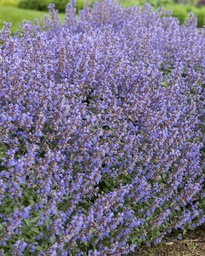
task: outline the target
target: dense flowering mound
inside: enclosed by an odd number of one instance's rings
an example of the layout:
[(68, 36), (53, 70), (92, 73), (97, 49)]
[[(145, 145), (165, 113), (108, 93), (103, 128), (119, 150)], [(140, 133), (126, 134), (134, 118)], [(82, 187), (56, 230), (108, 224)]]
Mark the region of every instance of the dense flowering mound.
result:
[(176, 229), (185, 230), (190, 227), (195, 227), (204, 222), (204, 165), (203, 158), (205, 106), (204, 100), (205, 68), (205, 34), (197, 31), (195, 18), (191, 15), (184, 25), (180, 26), (178, 20), (162, 9), (154, 11), (146, 4), (141, 11), (138, 7), (125, 9), (111, 1), (102, 1), (95, 4), (91, 10), (87, 6), (80, 12), (80, 19), (76, 18), (73, 3), (67, 6), (65, 23), (62, 25), (54, 8), (50, 5), (50, 18), (45, 18), (42, 25), (24, 22), (18, 35), (10, 36), (8, 23), (1, 31), (0, 62), (0, 101), (1, 107), (0, 130), (1, 134), (0, 147), (1, 154), (0, 185), (0, 248), (3, 255), (125, 255), (144, 242), (148, 244), (159, 242), (167, 234)]

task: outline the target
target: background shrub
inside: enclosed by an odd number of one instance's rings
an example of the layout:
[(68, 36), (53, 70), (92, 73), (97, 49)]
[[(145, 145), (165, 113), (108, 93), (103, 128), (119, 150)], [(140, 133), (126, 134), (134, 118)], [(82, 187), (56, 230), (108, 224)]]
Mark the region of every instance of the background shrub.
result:
[(183, 5), (171, 5), (169, 6), (170, 5), (166, 6), (166, 10), (170, 10), (172, 11), (172, 15), (177, 18), (180, 22), (180, 24), (183, 24), (187, 18), (188, 16), (188, 12), (190, 11), (187, 11), (186, 7)]
[[(67, 0), (52, 0), (54, 1), (46, 0), (20, 0), (18, 6), (21, 8), (45, 11), (47, 11), (47, 9), (48, 5), (52, 2), (54, 5), (55, 3), (55, 8), (60, 12), (64, 12), (67, 4), (71, 1)], [(78, 0), (76, 4), (76, 6), (77, 12), (83, 8), (87, 1), (85, 0)], [(88, 1), (91, 5), (93, 4), (95, 0)]]
[[(36, 10), (47, 11), (48, 6), (51, 1), (49, 0), (20, 0), (18, 5), (20, 8), (31, 9)], [(66, 0), (53, 0), (52, 3), (54, 3), (56, 8), (59, 12), (64, 12), (67, 4), (70, 1)]]
[(23, 0), (19, 2), (18, 7), (26, 9), (40, 10), (43, 11), (41, 10), (46, 10), (48, 5), (48, 1), (46, 0), (41, 1), (39, 0), (40, 1), (32, 0), (31, 1), (29, 0), (30, 1), (24, 0)]
[(199, 27), (203, 27), (205, 24), (205, 7), (201, 8), (194, 8), (194, 6), (191, 10), (194, 14), (195, 16), (196, 14), (197, 20), (197, 26)]
[(188, 13), (190, 12), (194, 13), (194, 14), (197, 18), (197, 26), (202, 28), (205, 22), (205, 8), (196, 8), (195, 6), (191, 5), (182, 5), (176, 4), (178, 5), (166, 5), (166, 10), (172, 10), (172, 15), (180, 20), (180, 24), (183, 24), (187, 18), (188, 17)]
[(151, 6), (145, 5), (141, 10), (137, 7), (125, 9), (111, 1), (104, 1), (94, 4), (92, 9), (85, 7), (79, 14), (81, 19), (77, 19), (73, 2), (67, 6), (65, 24), (61, 24), (58, 16), (52, 5), (49, 6), (50, 17), (45, 17), (42, 24), (27, 22), (22, 23), (22, 31), (10, 37), (9, 24), (5, 24), (1, 32), (0, 59), (0, 104), (1, 108), (0, 129), (1, 166), (0, 175), (0, 248), (2, 255), (111, 255), (122, 255), (127, 254), (143, 243), (149, 244), (160, 242), (166, 234), (178, 229), (184, 232), (190, 228), (194, 228), (204, 222), (204, 134), (205, 110), (204, 104), (205, 34), (198, 31), (195, 17), (191, 14), (182, 27), (178, 20), (161, 8), (153, 12)]

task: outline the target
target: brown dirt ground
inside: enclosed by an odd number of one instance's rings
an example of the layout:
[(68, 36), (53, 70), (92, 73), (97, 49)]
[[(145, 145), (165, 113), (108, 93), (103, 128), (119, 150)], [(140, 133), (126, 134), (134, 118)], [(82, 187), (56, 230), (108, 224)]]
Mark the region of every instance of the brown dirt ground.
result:
[(150, 247), (146, 246), (142, 246), (141, 248), (136, 250), (135, 253), (130, 254), (129, 256), (205, 256), (205, 225), (203, 225), (193, 230), (195, 231), (188, 231), (183, 237), (183, 239), (176, 242), (170, 234), (170, 236), (166, 238), (166, 242), (161, 242), (160, 244)]

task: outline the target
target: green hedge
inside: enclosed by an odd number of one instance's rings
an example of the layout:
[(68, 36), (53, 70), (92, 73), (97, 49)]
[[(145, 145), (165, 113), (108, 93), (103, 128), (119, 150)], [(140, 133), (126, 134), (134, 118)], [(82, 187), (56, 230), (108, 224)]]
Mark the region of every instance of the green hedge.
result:
[(198, 22), (198, 27), (203, 27), (205, 23), (205, 7), (197, 8), (193, 7), (192, 10), (193, 13), (197, 16)]
[[(48, 8), (49, 3), (51, 3), (55, 4), (55, 8), (60, 12), (64, 12), (67, 4), (69, 3), (69, 0), (20, 0), (18, 6), (18, 7), (26, 9), (30, 9), (43, 11), (47, 11), (47, 6)], [(86, 3), (86, 0), (77, 0), (76, 3), (76, 7), (77, 11), (81, 10)], [(88, 1), (92, 4), (94, 1), (95, 0), (90, 0), (92, 1)]]
[(199, 27), (203, 27), (205, 19), (205, 7), (198, 8), (194, 6), (188, 5), (181, 5), (178, 4), (174, 5), (169, 5), (165, 6), (165, 9), (168, 10), (172, 10), (173, 16), (178, 18), (180, 22), (180, 24), (183, 24), (187, 17), (189, 12), (193, 12), (197, 18), (197, 26)]
[(35, 0), (20, 0), (18, 6), (18, 7), (26, 9), (30, 9), (43, 11), (47, 11), (47, 8), (50, 2), (54, 3), (57, 10), (58, 8), (59, 12), (64, 12), (65, 10), (65, 8), (68, 2), (68, 0)]
[(167, 10), (172, 10), (172, 12), (173, 16), (178, 18), (180, 22), (180, 24), (183, 24), (187, 18), (188, 17), (188, 13), (184, 5), (180, 5), (176, 4), (178, 5), (168, 5), (164, 8)]

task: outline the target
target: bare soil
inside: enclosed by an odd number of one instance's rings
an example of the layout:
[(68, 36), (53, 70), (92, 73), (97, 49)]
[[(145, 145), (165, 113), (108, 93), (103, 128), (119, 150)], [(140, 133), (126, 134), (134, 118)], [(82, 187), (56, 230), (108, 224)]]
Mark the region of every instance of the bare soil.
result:
[(199, 227), (192, 231), (191, 230), (186, 233), (187, 234), (183, 236), (182, 240), (175, 241), (172, 235), (166, 238), (166, 242), (161, 242), (160, 244), (152, 246), (153, 247), (143, 246), (139, 249), (138, 249), (133, 253), (128, 256), (205, 256), (205, 225), (203, 225)]

